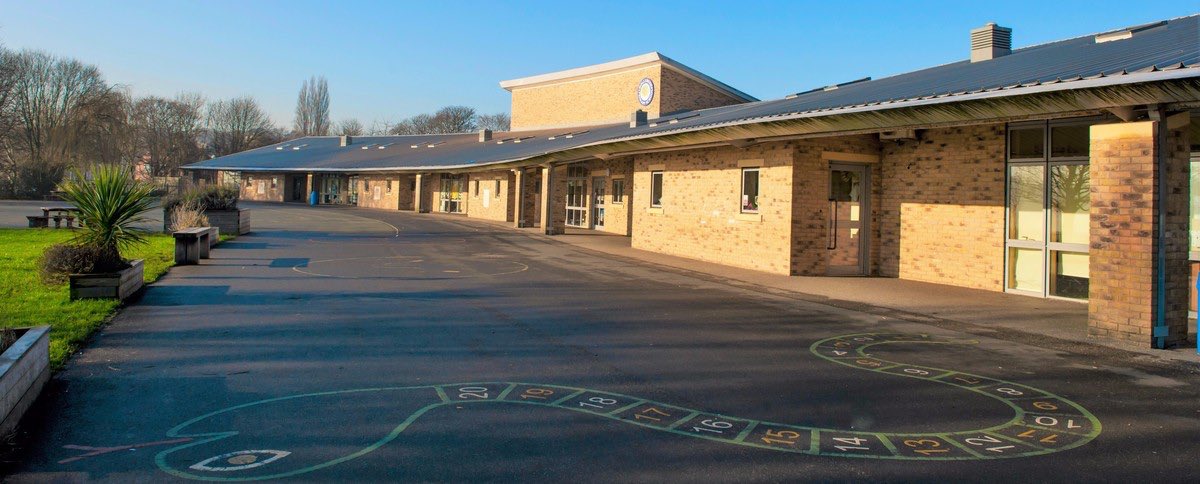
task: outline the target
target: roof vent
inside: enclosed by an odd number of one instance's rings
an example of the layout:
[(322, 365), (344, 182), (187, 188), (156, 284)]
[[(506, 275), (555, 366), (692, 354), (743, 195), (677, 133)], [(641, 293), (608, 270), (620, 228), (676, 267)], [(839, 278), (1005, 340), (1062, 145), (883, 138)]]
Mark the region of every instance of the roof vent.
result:
[(634, 111), (631, 115), (629, 127), (633, 128), (646, 125), (647, 121), (647, 113), (644, 111), (639, 109)]
[(344, 147), (348, 146), (353, 143), (352, 142), (352, 137), (348, 135), (341, 135), (340, 138), (339, 146)]
[(970, 31), (971, 44), (970, 59), (971, 63), (989, 60), (1011, 54), (1011, 29), (999, 26), (994, 23), (990, 23)]
[(1166, 25), (1168, 21), (1160, 21), (1158, 22), (1150, 23), (1127, 28), (1109, 32), (1097, 34), (1094, 39), (1096, 44), (1132, 38), (1135, 33)]
[(483, 129), (479, 131), (479, 136), (478, 141), (482, 143), (482, 142), (486, 142), (492, 140), (492, 130), (488, 129)]

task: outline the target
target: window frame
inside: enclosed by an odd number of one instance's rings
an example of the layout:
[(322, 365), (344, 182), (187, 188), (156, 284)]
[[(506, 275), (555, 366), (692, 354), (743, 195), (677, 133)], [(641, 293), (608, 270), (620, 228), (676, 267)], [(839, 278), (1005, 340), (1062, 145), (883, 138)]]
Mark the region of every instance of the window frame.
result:
[(493, 198), (498, 199), (500, 198), (501, 184), (501, 180), (495, 178), (494, 183), (494, 189)]
[[(620, 205), (624, 204), (625, 198), (625, 176), (616, 176), (611, 178), (612, 191), (609, 197), (610, 199), (610, 203), (616, 205)], [(620, 185), (620, 190), (617, 189), (618, 182)]]
[[(650, 173), (650, 207), (655, 208), (663, 208), (662, 200), (665, 189), (665, 179), (664, 170), (652, 170)], [(655, 194), (655, 177), (658, 176), (658, 188), (659, 193)]]
[[(740, 171), (740, 188), (738, 197), (739, 213), (750, 214), (759, 214), (761, 210), (761, 204), (758, 200), (761, 195), (761, 167), (755, 166), (753, 167), (743, 167)], [(755, 186), (756, 192), (754, 196), (754, 200), (755, 208), (751, 210), (745, 208), (746, 204), (742, 202), (746, 194), (746, 174), (754, 171), (756, 180)]]

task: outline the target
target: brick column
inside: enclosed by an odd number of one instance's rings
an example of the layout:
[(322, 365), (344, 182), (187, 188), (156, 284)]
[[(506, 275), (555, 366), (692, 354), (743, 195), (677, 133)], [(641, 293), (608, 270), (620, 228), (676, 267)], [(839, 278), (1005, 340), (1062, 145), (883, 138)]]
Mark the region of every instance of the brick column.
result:
[(542, 166), (541, 220), (545, 235), (557, 235), (565, 233), (565, 196), (556, 196), (564, 190), (556, 186), (557, 179), (554, 175), (555, 166)]
[[(1157, 347), (1186, 341), (1187, 314), (1188, 176), (1186, 133), (1181, 129), (1169, 134), (1157, 120), (1091, 126), (1090, 169), (1091, 198), (1090, 229), (1089, 335), (1112, 338)], [(1164, 321), (1165, 327), (1155, 331), (1155, 320)], [(1165, 260), (1160, 257), (1160, 248), (1165, 250)], [(1166, 155), (1165, 163), (1159, 161), (1159, 155)], [(1160, 189), (1160, 181), (1165, 181), (1165, 190)]]
[(511, 182), (513, 187), (513, 196), (511, 201), (512, 205), (514, 226), (516, 228), (521, 228), (525, 226), (523, 205), (525, 195), (523, 169), (518, 168), (512, 170), (513, 177)]
[(425, 190), (423, 189), (424, 177), (420, 172), (414, 175), (415, 178), (413, 196), (413, 209), (414, 213), (422, 213), (424, 210), (424, 204)]
[(314, 174), (308, 173), (306, 177), (305, 191), (303, 195), (303, 200), (305, 204), (310, 203), (311, 199), (311, 195), (315, 189), (314, 181)]

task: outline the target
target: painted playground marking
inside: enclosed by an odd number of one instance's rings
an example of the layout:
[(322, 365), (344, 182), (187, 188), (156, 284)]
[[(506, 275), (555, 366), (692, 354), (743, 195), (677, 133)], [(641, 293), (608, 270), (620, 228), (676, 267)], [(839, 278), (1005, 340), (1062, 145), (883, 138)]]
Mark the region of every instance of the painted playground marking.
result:
[[(824, 359), (847, 367), (956, 387), (997, 400), (1012, 409), (1013, 418), (986, 428), (926, 433), (868, 432), (785, 424), (729, 416), (601, 390), (548, 384), (513, 382), (485, 382), (347, 390), (287, 396), (242, 404), (197, 417), (168, 430), (167, 437), (193, 439), (157, 453), (155, 460), (160, 470), (179, 477), (198, 480), (245, 481), (291, 477), (322, 469), (365, 456), (398, 438), (424, 414), (436, 408), (472, 404), (519, 404), (570, 410), (662, 432), (729, 444), (791, 453), (827, 456), (928, 461), (975, 460), (1027, 457), (1059, 452), (1087, 444), (1101, 433), (1100, 421), (1080, 405), (1050, 392), (1017, 383), (957, 371), (891, 361), (872, 356), (866, 350), (879, 344), (963, 344), (975, 342), (940, 339), (924, 335), (865, 333), (828, 338), (812, 344), (809, 351)], [(371, 409), (370, 419), (384, 414), (390, 408), (397, 408), (393, 421), (381, 422), (381, 433), (362, 442), (366, 445), (345, 445), (334, 454), (324, 445), (304, 445), (308, 429), (274, 425), (264, 429), (233, 430), (238, 422), (257, 422), (265, 415), (305, 404), (337, 404), (339, 410), (368, 400), (372, 396), (382, 397)], [(276, 446), (291, 441), (288, 450), (241, 450)], [(328, 419), (332, 414), (323, 411), (320, 419)]]

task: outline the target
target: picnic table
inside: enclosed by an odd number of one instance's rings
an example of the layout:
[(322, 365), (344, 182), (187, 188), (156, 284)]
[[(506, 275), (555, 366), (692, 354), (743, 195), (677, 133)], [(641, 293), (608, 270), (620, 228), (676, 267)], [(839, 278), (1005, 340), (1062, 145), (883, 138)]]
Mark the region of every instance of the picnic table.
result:
[(30, 227), (49, 227), (49, 221), (53, 219), (55, 228), (61, 228), (64, 220), (66, 221), (66, 228), (73, 228), (73, 224), (76, 218), (75, 214), (78, 210), (77, 208), (68, 206), (50, 206), (48, 207), (39, 207), (43, 212), (41, 216), (27, 216)]

